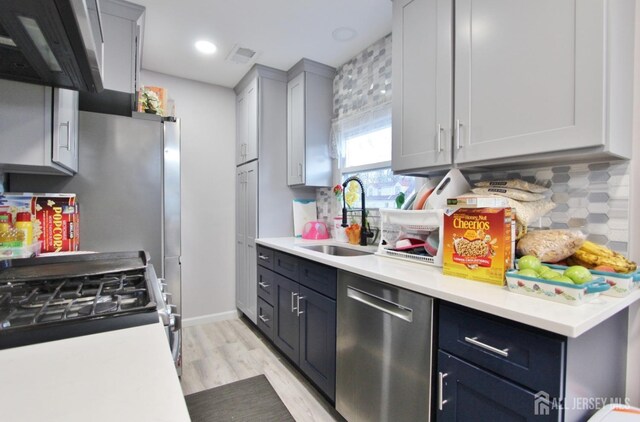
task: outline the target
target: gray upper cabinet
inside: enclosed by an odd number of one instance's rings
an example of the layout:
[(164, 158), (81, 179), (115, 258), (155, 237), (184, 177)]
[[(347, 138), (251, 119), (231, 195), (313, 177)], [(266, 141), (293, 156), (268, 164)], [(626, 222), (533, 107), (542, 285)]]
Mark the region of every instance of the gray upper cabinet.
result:
[(393, 167), (395, 171), (418, 172), (441, 169), (454, 165), (464, 168), (573, 160), (630, 158), (631, 148), (633, 65), (633, 0), (610, 2), (603, 0), (529, 0), (514, 5), (510, 0), (494, 0), (470, 4), (472, 0), (458, 0), (454, 12), (450, 0), (394, 0), (394, 96)]
[(141, 62), (142, 38), (144, 31), (144, 24), (145, 8), (141, 6), (122, 0), (101, 0), (100, 4), (103, 34), (104, 38), (104, 70), (103, 81), (105, 89), (131, 93), (135, 93), (138, 87)]
[(5, 80), (0, 80), (0, 168), (7, 172), (64, 175), (72, 175), (78, 170), (78, 92), (74, 91)]
[(258, 158), (259, 139), (258, 118), (259, 117), (258, 108), (259, 77), (255, 74), (247, 85), (237, 93), (236, 102), (236, 122), (237, 126), (236, 141), (236, 164), (239, 165), (254, 160)]
[(392, 115), (392, 167), (394, 171), (412, 170), (427, 166), (449, 166), (452, 162), (452, 145), (448, 137), (451, 133), (452, 111), (452, 1), (414, 0), (394, 0), (393, 5), (393, 46), (392, 76), (393, 80)]
[(334, 68), (307, 59), (303, 59), (288, 71), (287, 100), (287, 182), (289, 186), (327, 187), (332, 185), (332, 165), (330, 155), (330, 132), (332, 115), (333, 89)]

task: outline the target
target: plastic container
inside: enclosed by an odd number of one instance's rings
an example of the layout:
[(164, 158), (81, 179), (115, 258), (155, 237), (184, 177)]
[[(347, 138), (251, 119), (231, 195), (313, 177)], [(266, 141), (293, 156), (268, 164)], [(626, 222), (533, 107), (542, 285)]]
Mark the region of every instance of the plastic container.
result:
[(302, 231), (302, 239), (311, 239), (315, 240), (328, 239), (329, 237), (329, 233), (325, 223), (320, 221), (310, 221), (305, 224)]
[[(380, 209), (381, 219), (381, 239), (376, 254), (383, 256), (442, 267), (442, 248), (438, 247), (435, 255), (431, 254), (434, 248), (424, 247), (431, 235), (431, 246), (443, 245), (442, 238), (443, 210), (406, 210)], [(436, 235), (438, 239), (437, 244), (435, 240)], [(413, 246), (407, 249), (406, 245)]]
[(611, 287), (606, 282), (603, 277), (596, 277), (590, 282), (579, 285), (549, 280), (517, 274), (517, 270), (511, 270), (506, 273), (507, 285), (510, 291), (516, 293), (535, 297), (547, 300), (570, 305), (577, 306), (587, 303), (599, 296), (600, 293), (607, 291)]
[(447, 208), (447, 199), (456, 197), (471, 191), (471, 187), (462, 173), (457, 169), (451, 169), (430, 194), (426, 200), (423, 209), (428, 210)]
[(27, 246), (33, 244), (33, 225), (30, 212), (17, 212), (16, 219), (15, 228), (22, 231), (24, 234), (24, 245)]

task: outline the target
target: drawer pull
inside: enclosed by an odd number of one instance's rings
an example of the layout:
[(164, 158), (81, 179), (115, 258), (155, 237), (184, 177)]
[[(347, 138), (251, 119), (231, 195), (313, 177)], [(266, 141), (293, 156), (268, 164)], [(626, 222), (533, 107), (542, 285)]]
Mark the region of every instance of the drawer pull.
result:
[(438, 381), (438, 410), (442, 411), (444, 405), (449, 400), (443, 400), (443, 382), (444, 378), (449, 374), (445, 373), (439, 372)]
[(465, 341), (479, 347), (497, 354), (504, 357), (508, 357), (508, 348), (502, 349), (502, 350), (486, 344), (481, 342), (477, 340), (477, 337), (464, 337)]
[(258, 258), (261, 260), (265, 261), (269, 261), (269, 257), (261, 254), (260, 255), (259, 253)]
[(266, 283), (261, 281), (262, 282), (258, 282), (259, 286), (265, 289), (269, 288), (270, 286), (270, 285)]
[(269, 319), (263, 316), (264, 315), (259, 315), (259, 319), (265, 323), (269, 322)]

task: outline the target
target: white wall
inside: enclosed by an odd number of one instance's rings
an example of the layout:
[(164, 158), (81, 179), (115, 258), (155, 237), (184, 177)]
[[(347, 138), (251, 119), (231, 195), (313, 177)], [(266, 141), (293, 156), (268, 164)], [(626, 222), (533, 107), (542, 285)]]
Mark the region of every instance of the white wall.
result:
[(235, 95), (232, 89), (143, 70), (141, 74), (141, 84), (166, 87), (168, 96), (175, 101), (176, 114), (181, 120), (181, 131), (182, 247), (182, 315), (186, 325), (193, 322), (220, 319), (236, 315), (235, 300), (235, 235), (234, 231), (235, 207)]
[[(636, 262), (640, 262), (640, 0), (636, 4), (635, 64), (634, 97), (634, 117), (633, 140), (630, 191), (630, 258)], [(627, 356), (626, 392), (633, 406), (640, 407), (640, 302), (629, 307), (628, 347)]]

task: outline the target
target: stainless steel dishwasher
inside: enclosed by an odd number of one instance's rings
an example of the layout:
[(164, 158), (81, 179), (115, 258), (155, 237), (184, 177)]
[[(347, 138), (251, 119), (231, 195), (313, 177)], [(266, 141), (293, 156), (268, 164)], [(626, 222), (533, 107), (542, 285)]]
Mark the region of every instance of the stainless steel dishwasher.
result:
[(429, 297), (347, 272), (338, 271), (337, 314), (337, 353), (336, 408), (349, 422), (372, 421), (428, 421), (430, 414), (433, 299)]

